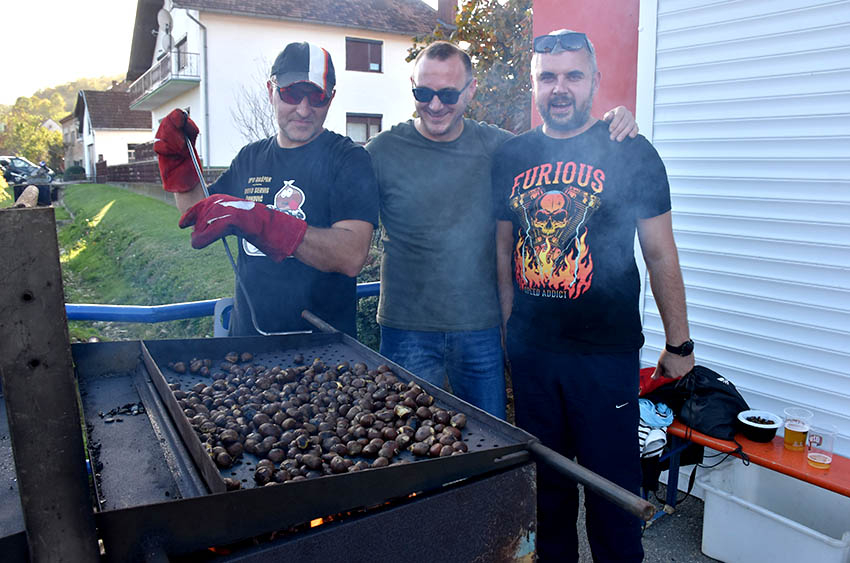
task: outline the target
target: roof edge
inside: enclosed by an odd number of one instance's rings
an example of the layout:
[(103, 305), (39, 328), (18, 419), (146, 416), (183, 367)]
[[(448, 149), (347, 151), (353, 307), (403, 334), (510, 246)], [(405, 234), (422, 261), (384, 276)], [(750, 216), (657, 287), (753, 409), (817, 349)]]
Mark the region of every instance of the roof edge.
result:
[(297, 23), (303, 23), (348, 29), (358, 29), (380, 33), (392, 34), (412, 38), (420, 34), (420, 32), (411, 33), (399, 31), (390, 31), (384, 28), (375, 28), (362, 26), (348, 25), (340, 23), (311, 19), (299, 18), (242, 12), (241, 11), (203, 8), (184, 6), (175, 0), (173, 3), (174, 7), (187, 10), (193, 10), (199, 13), (205, 13), (237, 16), (278, 21), (287, 21)]

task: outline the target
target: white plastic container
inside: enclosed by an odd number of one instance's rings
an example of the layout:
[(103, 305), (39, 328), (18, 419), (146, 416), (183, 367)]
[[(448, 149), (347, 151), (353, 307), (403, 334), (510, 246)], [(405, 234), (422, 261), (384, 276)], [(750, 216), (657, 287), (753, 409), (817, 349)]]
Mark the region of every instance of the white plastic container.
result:
[(730, 459), (712, 471), (697, 477), (705, 492), (702, 552), (707, 556), (729, 563), (747, 563), (759, 561), (774, 563), (810, 562), (825, 563), (850, 563), (850, 498), (753, 464), (745, 467), (739, 459)]

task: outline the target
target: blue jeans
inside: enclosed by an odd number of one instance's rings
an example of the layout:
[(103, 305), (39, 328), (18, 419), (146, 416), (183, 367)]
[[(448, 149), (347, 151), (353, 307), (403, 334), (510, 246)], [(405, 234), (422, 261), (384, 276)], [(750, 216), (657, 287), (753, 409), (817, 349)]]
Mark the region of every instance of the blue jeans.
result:
[(454, 395), (501, 419), (506, 418), (506, 396), (504, 370), (504, 359), (499, 328), (474, 331), (440, 332), (402, 330), (381, 326), (381, 338), (380, 353), (417, 376), (434, 385), (445, 388), (446, 376)]

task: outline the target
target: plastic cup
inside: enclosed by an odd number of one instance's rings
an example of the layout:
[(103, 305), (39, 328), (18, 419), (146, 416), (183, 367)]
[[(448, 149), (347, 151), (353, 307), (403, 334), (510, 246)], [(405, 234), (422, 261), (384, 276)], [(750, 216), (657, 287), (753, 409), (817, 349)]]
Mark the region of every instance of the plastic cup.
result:
[(812, 411), (798, 407), (789, 407), (784, 409), (785, 420), (784, 423), (784, 447), (789, 450), (794, 451), (802, 451), (806, 450), (807, 444), (807, 436), (814, 414)]
[(829, 469), (833, 454), (834, 445), (837, 433), (837, 427), (833, 426), (827, 426), (825, 427), (812, 427), (809, 431), (807, 443), (807, 462), (813, 467), (820, 469)]

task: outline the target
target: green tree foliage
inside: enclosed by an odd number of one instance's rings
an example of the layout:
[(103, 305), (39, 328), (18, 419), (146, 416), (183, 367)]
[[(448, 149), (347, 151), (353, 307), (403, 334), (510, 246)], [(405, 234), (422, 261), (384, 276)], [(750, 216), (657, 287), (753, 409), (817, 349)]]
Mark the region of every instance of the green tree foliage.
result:
[(14, 105), (0, 107), (0, 119), (5, 127), (0, 127), (0, 148), (3, 154), (14, 154), (23, 156), (34, 162), (46, 161), (52, 169), (61, 169), (64, 155), (62, 134), (57, 131), (50, 131), (41, 125), (49, 118), (57, 122), (73, 110), (78, 91), (83, 89), (104, 90), (121, 77), (82, 78), (81, 79), (54, 87), (40, 90), (30, 97), (19, 97)]
[(532, 17), (531, 0), (464, 0), (455, 18), (456, 29), (448, 29), (440, 25), (430, 34), (414, 38), (414, 45), (408, 51), (407, 61), (413, 60), (419, 52), (432, 42), (439, 40), (446, 40), (457, 44), (469, 54), (473, 62), (478, 86), (477, 92), (467, 111), (467, 117), (495, 124), (514, 133), (519, 133), (530, 129), (531, 86), (530, 81), (530, 68), (532, 33)]
[(104, 76), (96, 78), (84, 78), (71, 82), (37, 91), (32, 97), (47, 99), (53, 98), (54, 95), (59, 95), (63, 101), (63, 112), (60, 118), (73, 111), (76, 101), (77, 94), (81, 90), (89, 90), (102, 91), (107, 89), (115, 82), (119, 82), (123, 80), (123, 76), (118, 75), (116, 76)]
[(0, 146), (9, 153), (23, 156), (34, 162), (45, 161), (53, 168), (61, 167), (63, 153), (62, 134), (57, 131), (51, 131), (41, 125), (48, 119), (58, 119), (64, 112), (62, 99), (58, 94), (54, 94), (50, 99), (20, 97), (4, 117), (5, 130), (0, 141)]

